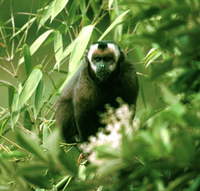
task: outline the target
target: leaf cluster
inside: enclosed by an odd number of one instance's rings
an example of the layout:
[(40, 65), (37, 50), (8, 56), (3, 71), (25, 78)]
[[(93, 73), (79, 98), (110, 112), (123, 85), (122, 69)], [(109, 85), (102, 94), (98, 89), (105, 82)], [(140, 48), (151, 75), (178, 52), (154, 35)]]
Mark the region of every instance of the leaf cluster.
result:
[[(10, 5), (10, 20), (1, 23), (0, 34), (0, 44), (2, 51), (0, 68), (13, 80), (0, 79), (1, 87), (7, 87), (8, 93), (8, 107), (0, 107), (0, 190), (33, 190), (37, 191), (52, 190), (99, 190), (127, 191), (144, 190), (187, 190), (194, 191), (200, 189), (200, 166), (199, 157), (200, 133), (199, 129), (200, 119), (199, 111), (200, 105), (200, 64), (199, 59), (200, 37), (200, 17), (199, 12), (200, 2), (196, 0), (102, 0), (77, 0), (73, 1), (59, 0), (50, 1), (48, 0), (40, 1), (37, 11), (33, 13), (31, 8), (27, 21), (21, 28), (17, 28), (11, 0)], [(135, 61), (140, 83), (140, 96), (136, 116), (130, 129), (124, 118), (119, 120), (117, 112), (113, 110), (111, 119), (116, 119), (110, 123), (107, 119), (108, 127), (112, 127), (118, 138), (115, 145), (107, 134), (101, 133), (108, 141), (101, 142), (98, 135), (95, 140), (91, 140), (87, 146), (93, 149), (81, 164), (77, 163), (80, 153), (75, 145), (68, 145), (61, 143), (59, 129), (55, 127), (54, 111), (55, 107), (55, 101), (66, 84), (80, 65), (86, 48), (90, 42), (98, 40), (113, 40), (120, 44), (127, 56)], [(53, 55), (43, 56), (42, 61), (34, 62), (33, 57), (50, 46), (53, 50)], [(37, 37), (31, 45), (27, 44), (28, 35), (33, 29), (37, 25)], [(49, 94), (45, 94), (47, 87), (46, 78), (50, 79), (52, 87)], [(56, 80), (52, 77), (56, 75), (66, 74), (64, 78)], [(151, 95), (155, 101), (153, 105), (150, 101)], [(65, 68), (63, 63), (67, 63), (67, 71)], [(19, 73), (24, 68), (25, 74)], [(87, 158), (91, 163), (86, 163)]]

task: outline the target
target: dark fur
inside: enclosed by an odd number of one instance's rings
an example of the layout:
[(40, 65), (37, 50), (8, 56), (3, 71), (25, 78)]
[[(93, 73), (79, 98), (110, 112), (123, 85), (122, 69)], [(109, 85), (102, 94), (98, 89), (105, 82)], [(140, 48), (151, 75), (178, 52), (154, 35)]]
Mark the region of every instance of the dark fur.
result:
[(97, 115), (97, 111), (105, 112), (105, 104), (110, 103), (110, 105), (114, 107), (118, 107), (116, 100), (117, 97), (121, 97), (124, 102), (130, 105), (136, 105), (136, 100), (137, 98), (139, 85), (134, 66), (131, 62), (124, 59), (124, 54), (121, 52), (121, 56), (117, 64), (117, 67), (106, 82), (100, 82), (95, 76), (94, 71), (90, 68), (90, 64), (86, 57), (86, 59), (66, 86), (61, 96), (58, 100), (57, 104), (56, 117), (56, 124), (62, 128), (62, 134), (65, 139), (68, 143), (77, 141), (77, 137), (81, 142), (83, 141), (87, 141), (88, 136), (95, 135), (99, 127), (103, 127), (99, 122), (99, 116)]

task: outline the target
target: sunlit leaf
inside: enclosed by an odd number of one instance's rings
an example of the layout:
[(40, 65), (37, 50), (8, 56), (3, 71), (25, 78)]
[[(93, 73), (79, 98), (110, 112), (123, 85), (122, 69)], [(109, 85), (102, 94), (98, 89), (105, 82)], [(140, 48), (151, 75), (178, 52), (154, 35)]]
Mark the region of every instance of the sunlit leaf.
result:
[(51, 23), (55, 17), (61, 12), (68, 2), (70, 0), (55, 0), (53, 4), (51, 16)]
[(109, 11), (112, 5), (114, 0), (109, 0), (108, 3), (108, 5)]
[(0, 133), (1, 135), (9, 119), (8, 117), (7, 119), (5, 119), (1, 124), (0, 129)]
[(170, 136), (169, 132), (167, 128), (163, 126), (163, 127), (160, 128), (159, 131), (160, 134), (159, 134), (163, 144), (165, 147), (166, 151), (168, 151), (169, 152), (171, 148), (170, 140)]
[(145, 61), (146, 67), (147, 67), (161, 55), (163, 53), (161, 51), (155, 48), (152, 48), (148, 53), (146, 57), (143, 59), (147, 60)]
[(58, 62), (62, 59), (63, 51), (63, 45), (62, 36), (60, 32), (59, 31), (55, 31), (54, 36), (54, 50), (56, 61)]
[[(47, 140), (48, 144), (48, 149), (49, 149), (51, 154), (53, 157), (57, 157), (59, 153), (59, 147), (60, 137), (60, 133), (59, 128), (54, 129), (51, 133), (51, 135), (50, 133)], [(49, 133), (49, 128), (48, 131), (47, 133)], [(52, 141), (53, 140), (55, 141)]]
[[(37, 38), (34, 42), (30, 47), (30, 54), (33, 55), (38, 49), (46, 39), (53, 30), (49, 30), (47, 31)], [(22, 57), (19, 62), (18, 64), (18, 68), (24, 61), (24, 58)]]
[(72, 52), (70, 56), (69, 65), (70, 63), (69, 68), (69, 72), (72, 72), (76, 65), (83, 55), (90, 39), (91, 35), (92, 35), (93, 27), (94, 26), (90, 25), (85, 27), (84, 27), (79, 34), (80, 35), (76, 38), (74, 47), (73, 48)]
[(38, 29), (40, 29), (43, 24), (50, 18), (52, 12), (52, 8), (54, 1), (52, 1), (49, 5), (44, 8), (45, 10), (45, 12), (43, 13), (38, 25)]
[(177, 96), (173, 95), (165, 85), (161, 85), (161, 89), (163, 94), (163, 97), (166, 103), (170, 104), (168, 105), (173, 105), (179, 102), (179, 98), (178, 100)]
[(74, 41), (66, 48), (65, 49), (63, 52), (63, 53), (62, 57), (61, 57), (59, 62), (56, 62), (55, 67), (54, 65), (54, 69), (58, 69), (60, 66), (60, 61), (65, 59), (65, 58), (69, 56), (69, 55), (72, 51), (75, 45), (75, 41)]
[(41, 70), (36, 68), (37, 69), (34, 69), (25, 83), (21, 92), (19, 96), (19, 103), (18, 107), (20, 107), (30, 98), (37, 87), (42, 77), (42, 73)]
[(76, 72), (81, 65), (82, 64), (82, 60), (80, 60), (71, 73), (69, 73), (67, 77), (63, 83), (62, 84), (59, 90), (59, 92), (63, 92), (62, 91), (66, 85), (72, 77)]
[(128, 10), (126, 11), (120, 15), (120, 16), (115, 19), (115, 20), (106, 30), (101, 36), (99, 39), (100, 42), (116, 25), (121, 23), (122, 22), (122, 18), (131, 10)]

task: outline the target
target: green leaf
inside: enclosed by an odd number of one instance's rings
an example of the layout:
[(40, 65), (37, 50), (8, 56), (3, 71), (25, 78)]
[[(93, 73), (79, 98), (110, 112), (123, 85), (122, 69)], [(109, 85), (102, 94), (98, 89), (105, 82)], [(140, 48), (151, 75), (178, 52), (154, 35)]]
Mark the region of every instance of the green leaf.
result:
[(25, 149), (31, 153), (36, 155), (42, 159), (43, 161), (48, 162), (48, 158), (47, 157), (43, 152), (40, 146), (35, 142), (31, 139), (30, 135), (29, 135), (22, 133), (18, 133), (16, 137), (16, 138), (21, 146)]
[(45, 121), (42, 126), (44, 127), (42, 127), (43, 131), (43, 148), (45, 149), (49, 149), (48, 139), (50, 132), (49, 128), (48, 127), (48, 123)]
[[(71, 52), (69, 64), (69, 73), (70, 73), (68, 77), (63, 84), (60, 89), (61, 92), (62, 90), (67, 83), (76, 71), (80, 65), (81, 59), (81, 58), (83, 55), (90, 39), (91, 35), (92, 35), (93, 27), (94, 26), (90, 25), (85, 27), (84, 27), (79, 34), (79, 35), (74, 42), (70, 44), (66, 50), (63, 55), (63, 57), (69, 55), (70, 53)], [(55, 66), (54, 68), (57, 67), (57, 62)]]
[(66, 154), (61, 148), (60, 150), (59, 157), (58, 155), (59, 160), (63, 165), (64, 166), (67, 173), (73, 176), (77, 175), (78, 171), (77, 165), (78, 155), (76, 159), (75, 154), (75, 150), (78, 151), (75, 148), (73, 149), (74, 148), (70, 149)]
[(143, 59), (146, 59), (145, 64), (146, 64), (146, 68), (147, 67), (155, 60), (163, 53), (161, 51), (155, 48), (152, 48), (148, 53), (146, 57)]
[(53, 4), (51, 16), (51, 23), (55, 17), (61, 12), (68, 2), (70, 0), (55, 0)]
[(69, 16), (68, 17), (67, 22), (69, 25), (73, 24), (73, 23), (75, 19), (76, 14), (78, 6), (77, 7), (77, 2), (75, 1), (74, 0), (70, 8), (69, 12)]
[[(46, 39), (53, 30), (49, 30), (47, 31), (38, 37), (30, 47), (30, 54), (33, 55), (38, 49)], [(18, 68), (24, 61), (24, 58), (22, 57), (19, 62), (18, 64)]]
[[(59, 152), (59, 147), (60, 137), (60, 133), (59, 128), (55, 128), (57, 129), (54, 129), (48, 137), (48, 149), (50, 150), (51, 156), (56, 157), (58, 156)], [(47, 133), (49, 133), (48, 131)], [(48, 130), (49, 132), (49, 129)], [(55, 141), (52, 141), (53, 140)]]
[(60, 66), (60, 61), (65, 59), (65, 58), (69, 56), (69, 55), (72, 51), (74, 47), (75, 43), (75, 41), (74, 41), (70, 44), (69, 45), (69, 46), (65, 48), (65, 49), (63, 53), (62, 57), (61, 57), (59, 62), (56, 62), (55, 67), (54, 65), (54, 70), (58, 69)]
[(108, 5), (109, 11), (112, 5), (114, 0), (109, 0), (108, 3)]
[(30, 74), (32, 70), (31, 57), (29, 46), (26, 44), (23, 46), (23, 50), (24, 58), (25, 66), (26, 76), (28, 77)]
[(11, 153), (5, 152), (1, 154), (3, 155), (0, 155), (0, 158), (5, 159), (21, 158), (23, 158), (28, 157), (29, 154), (24, 152), (18, 151), (12, 151)]
[[(144, 107), (146, 108), (146, 99), (145, 99), (145, 94), (144, 94), (143, 86), (142, 85), (139, 86), (139, 89), (141, 94), (142, 102), (143, 102)], [(141, 84), (141, 83), (140, 83)]]
[(90, 0), (91, 6), (93, 10), (93, 12), (96, 14), (94, 15), (98, 14), (99, 10), (99, 6), (101, 5), (97, 4), (99, 3), (93, 0)]
[(84, 18), (86, 15), (86, 7), (85, 0), (78, 0), (81, 11), (83, 15)]
[(28, 110), (26, 110), (24, 114), (24, 127), (29, 130), (31, 130), (32, 124), (32, 120), (30, 114)]
[(15, 93), (14, 93), (11, 106), (11, 110), (14, 111), (17, 109), (19, 102), (19, 94)]
[(115, 20), (106, 30), (101, 36), (98, 41), (100, 41), (113, 29), (116, 25), (121, 23), (122, 22), (122, 18), (131, 10), (128, 10), (126, 11), (120, 15), (120, 16), (115, 19)]
[(52, 12), (52, 8), (54, 1), (52, 1), (49, 5), (44, 8), (45, 10), (45, 12), (43, 13), (38, 25), (38, 29), (40, 29), (43, 24), (50, 18)]
[(163, 94), (164, 101), (170, 105), (173, 105), (178, 103), (179, 101), (180, 100), (176, 97), (178, 96), (173, 95), (168, 89), (165, 85), (161, 84), (160, 86)]
[(66, 80), (65, 78), (65, 80), (62, 84), (60, 88), (58, 93), (62, 92), (62, 91), (66, 85), (76, 72), (77, 70), (80, 66), (82, 64), (81, 61), (76, 65), (76, 66), (73, 71), (69, 74), (68, 75)]
[(8, 95), (9, 101), (8, 99), (9, 106), (10, 111), (11, 110), (13, 101), (13, 99), (15, 91), (15, 87), (11, 85), (12, 86), (8, 86)]
[(17, 122), (18, 121), (20, 112), (18, 107), (19, 101), (19, 94), (17, 94), (15, 93), (13, 97), (12, 107), (11, 111), (12, 109), (11, 118), (11, 127), (13, 131), (14, 129), (14, 127)]
[(79, 34), (80, 35), (76, 38), (74, 46), (72, 52), (70, 56), (69, 65), (69, 72), (72, 72), (74, 68), (75, 68), (77, 64), (80, 60), (84, 53), (89, 41), (93, 31), (93, 26), (91, 25), (84, 27)]
[(1, 135), (9, 119), (9, 117), (3, 121), (0, 128), (0, 133)]
[(24, 175), (24, 177), (26, 180), (34, 185), (39, 186), (41, 188), (50, 189), (51, 185), (50, 182), (47, 177), (44, 176), (40, 174), (36, 174), (34, 175)]
[(30, 75), (26, 81), (19, 96), (18, 108), (21, 108), (24, 103), (30, 98), (37, 87), (42, 77), (42, 73), (40, 69), (35, 68)]
[(34, 117), (36, 118), (43, 104), (43, 100), (44, 88), (44, 84), (43, 80), (40, 80), (40, 81), (36, 89), (35, 98), (34, 113)]
[(63, 45), (62, 36), (60, 32), (59, 31), (55, 31), (54, 36), (54, 49), (55, 57), (57, 62), (60, 62), (61, 58), (62, 60), (63, 50)]
[[(18, 165), (17, 172), (16, 170), (16, 175), (32, 175), (41, 174), (41, 172), (46, 170), (48, 168), (48, 164), (43, 162), (30, 162), (26, 164), (24, 164), (22, 163)], [(17, 152), (16, 150), (15, 152)]]
[(10, 176), (13, 175), (13, 166), (9, 164), (9, 163), (4, 160), (0, 158), (0, 160), (1, 168), (6, 169), (4, 170), (8, 173), (6, 174), (9, 174)]

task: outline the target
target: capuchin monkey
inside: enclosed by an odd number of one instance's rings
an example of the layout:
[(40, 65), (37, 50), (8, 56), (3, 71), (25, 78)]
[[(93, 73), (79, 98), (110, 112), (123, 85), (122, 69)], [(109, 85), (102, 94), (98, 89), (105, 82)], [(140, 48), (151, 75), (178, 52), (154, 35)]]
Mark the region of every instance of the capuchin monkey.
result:
[(105, 104), (109, 103), (112, 107), (116, 108), (120, 105), (116, 102), (116, 98), (119, 97), (130, 106), (135, 104), (135, 107), (139, 88), (138, 79), (136, 74), (134, 65), (130, 61), (126, 60), (124, 53), (118, 45), (112, 41), (97, 41), (90, 45), (89, 49), (86, 51), (85, 58), (81, 66), (67, 84), (57, 102), (57, 107), (55, 116), (56, 118), (56, 123), (62, 130), (62, 135), (67, 143), (83, 142), (88, 141), (88, 136), (97, 134), (98, 128), (103, 126), (100, 122), (98, 112), (105, 113)]

